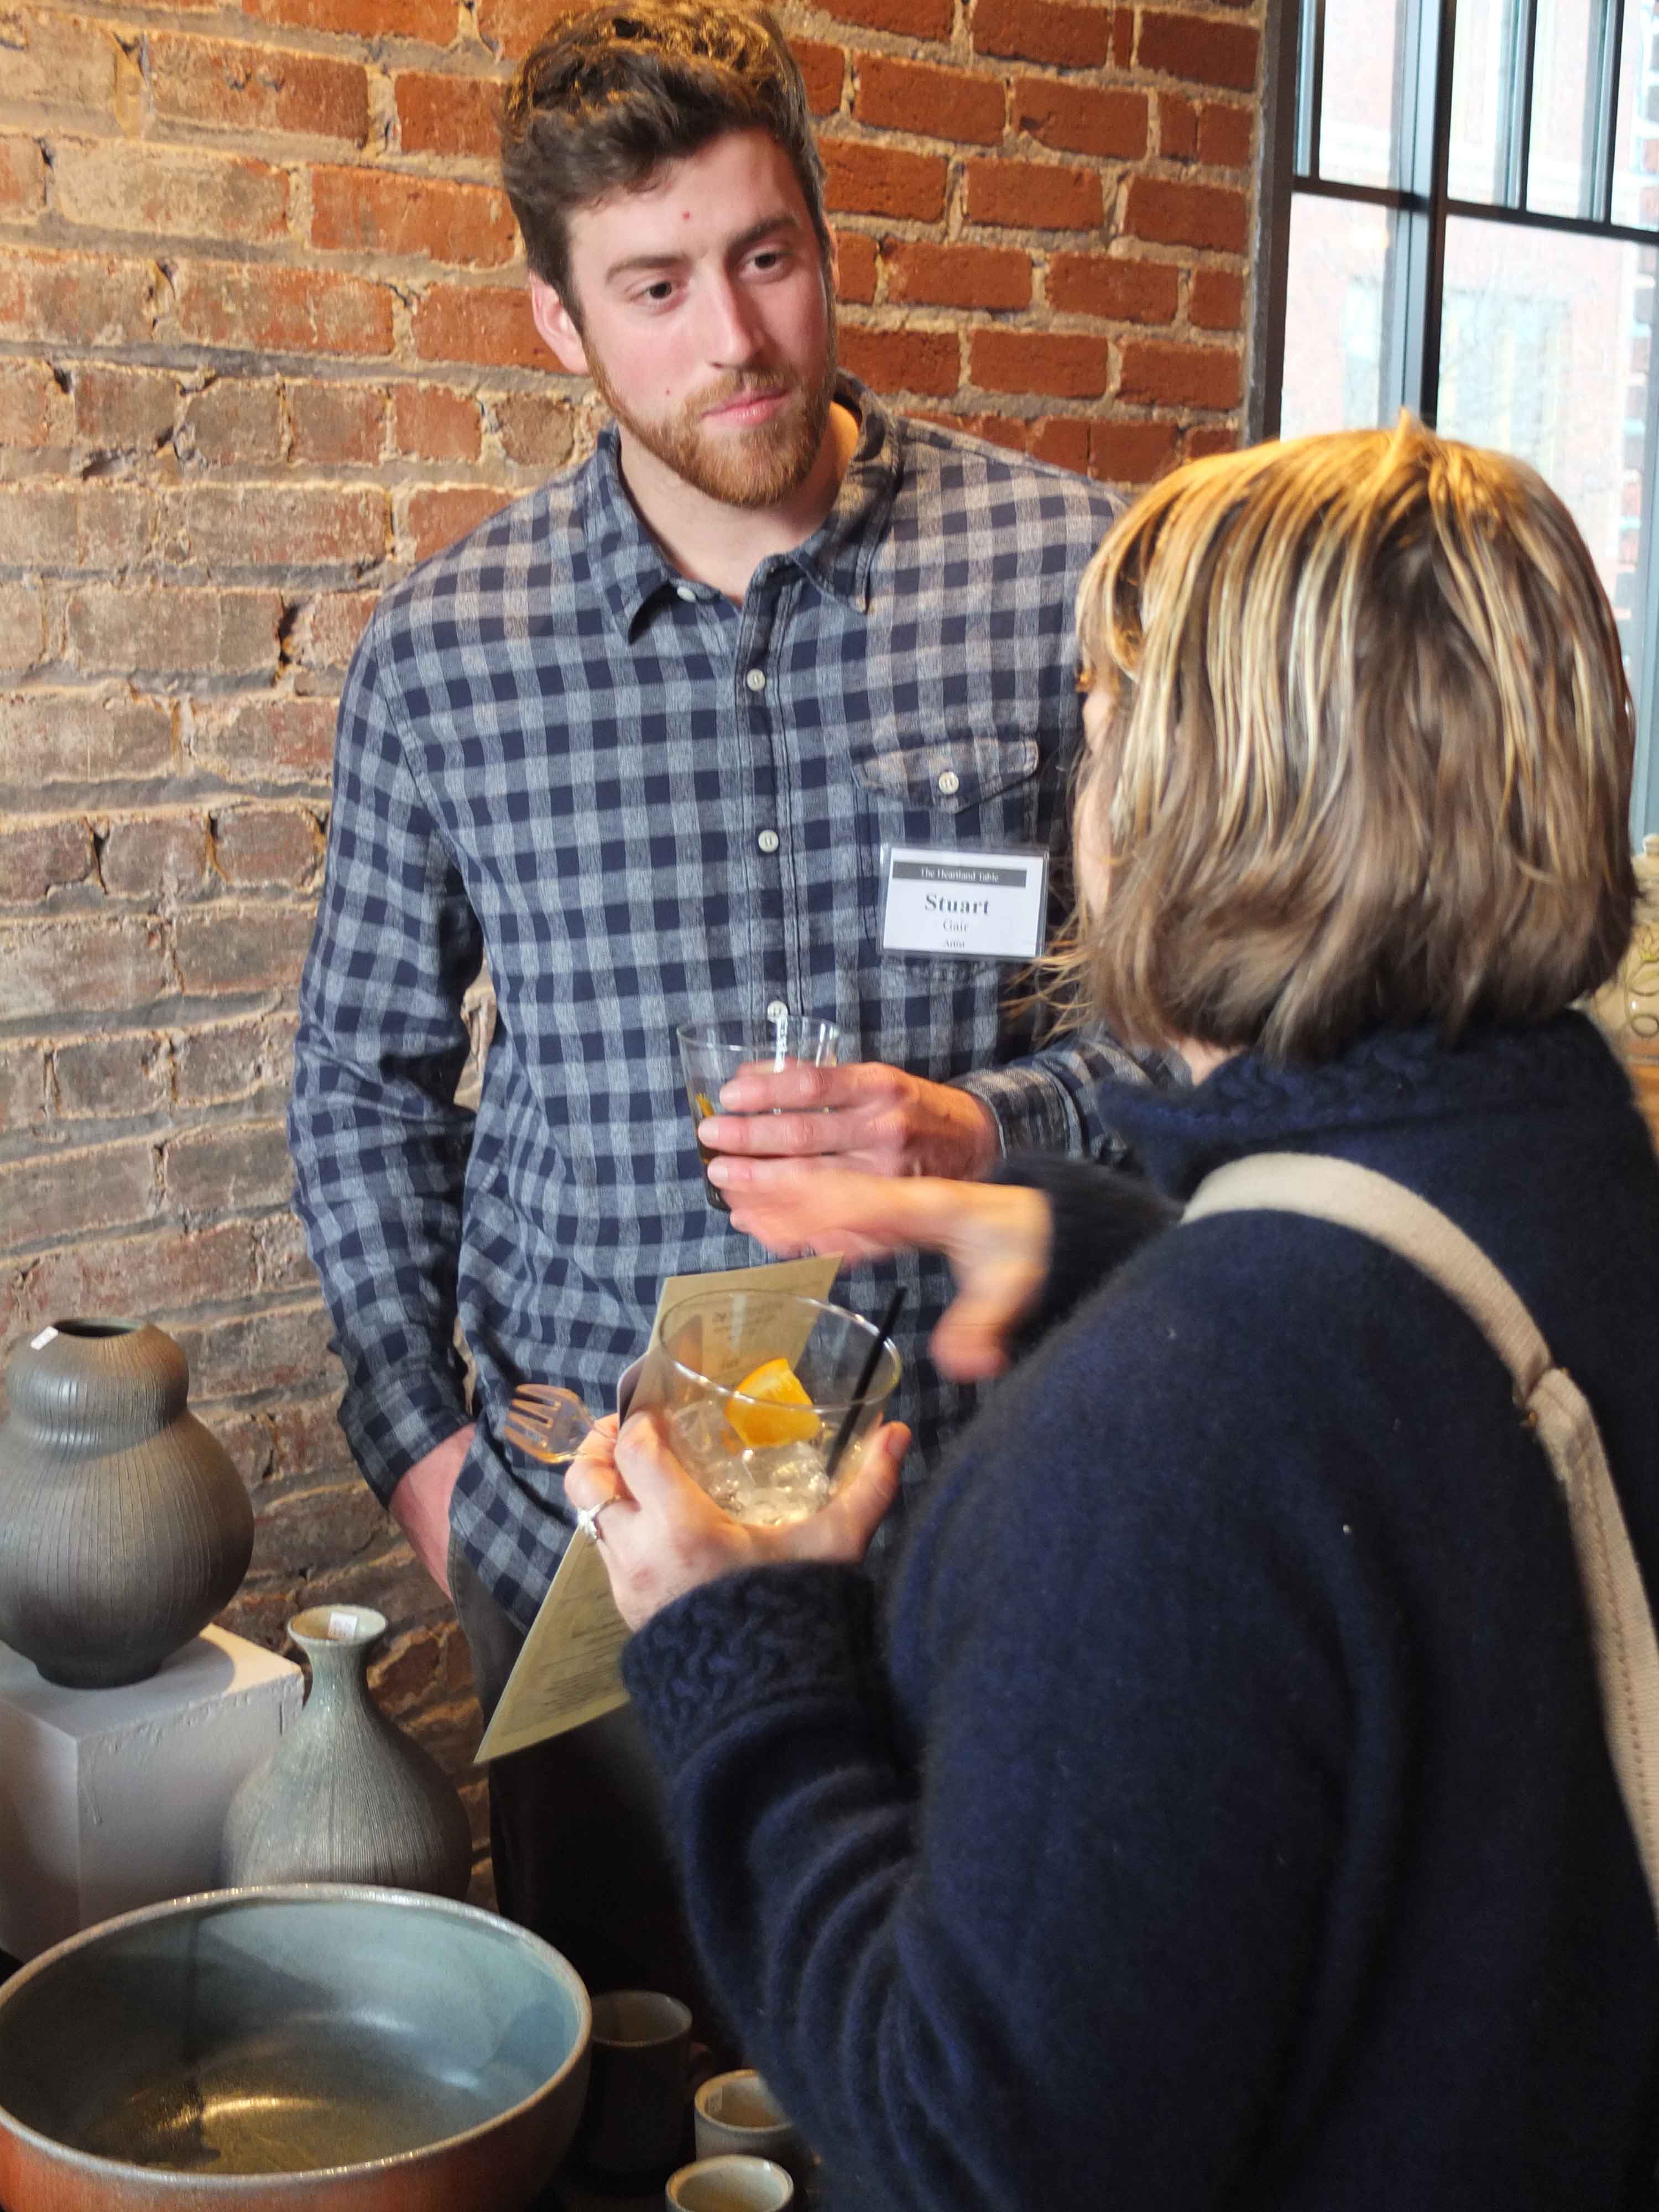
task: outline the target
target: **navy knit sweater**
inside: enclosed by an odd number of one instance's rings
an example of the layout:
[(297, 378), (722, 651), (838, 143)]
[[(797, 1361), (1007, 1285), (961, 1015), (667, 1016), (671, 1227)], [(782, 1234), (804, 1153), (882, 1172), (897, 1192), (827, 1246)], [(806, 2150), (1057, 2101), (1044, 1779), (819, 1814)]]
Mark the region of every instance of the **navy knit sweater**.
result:
[[(1659, 2144), (1659, 1939), (1607, 1755), (1565, 1511), (1493, 1356), (1460, 1312), (1409, 1266), (1346, 1230), (1264, 1212), (1164, 1230), (1099, 1281), (1123, 1230), (1111, 1178), (1054, 1166), (1056, 1323), (966, 1435), (911, 1536), (882, 1623), (856, 1571), (808, 1566), (734, 1575), (669, 1606), (629, 1645), (625, 1674), (665, 1770), (695, 1930), (744, 2044), (827, 2160), (841, 2203), (878, 2212), (1269, 2207), (1279, 2212), (1591, 2212), (1638, 2204)], [(1125, 1095), (1114, 1113), (1159, 1186), (1183, 1199), (1211, 1166), (1262, 1149), (1327, 1151), (1395, 1175), (1448, 1212), (1508, 1273), (1596, 1412), (1649, 1588), (1659, 1589), (1659, 1170), (1621, 1072), (1587, 1022), (1569, 1018), (1444, 1048), (1425, 1034), (1372, 1037), (1335, 1064), (1286, 1072), (1245, 1057), (1184, 1096)]]

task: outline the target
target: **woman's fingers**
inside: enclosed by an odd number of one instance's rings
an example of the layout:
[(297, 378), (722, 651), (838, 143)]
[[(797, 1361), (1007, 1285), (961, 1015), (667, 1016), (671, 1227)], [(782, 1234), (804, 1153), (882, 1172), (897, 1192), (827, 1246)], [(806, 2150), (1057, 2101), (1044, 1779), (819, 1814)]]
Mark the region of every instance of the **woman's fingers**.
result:
[(825, 1168), (805, 1171), (793, 1164), (774, 1162), (743, 1188), (728, 1191), (733, 1225), (775, 1250), (839, 1251), (855, 1256), (872, 1256), (908, 1247), (947, 1250), (956, 1209), (974, 1186), (956, 1184), (938, 1177), (900, 1177)]

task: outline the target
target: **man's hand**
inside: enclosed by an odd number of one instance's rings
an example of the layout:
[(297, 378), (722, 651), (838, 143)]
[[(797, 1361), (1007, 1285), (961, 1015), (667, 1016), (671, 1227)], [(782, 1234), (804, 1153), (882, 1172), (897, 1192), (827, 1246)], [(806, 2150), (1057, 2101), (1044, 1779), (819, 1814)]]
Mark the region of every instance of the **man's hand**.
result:
[(447, 1575), (450, 1505), (456, 1480), (474, 1435), (475, 1425), (469, 1424), (428, 1452), (401, 1476), (388, 1502), (388, 1508), (423, 1568), (447, 1596), (452, 1596)]
[(710, 1179), (734, 1205), (740, 1193), (765, 1187), (775, 1164), (820, 1161), (887, 1176), (940, 1176), (969, 1181), (990, 1168), (1000, 1154), (994, 1116), (973, 1094), (954, 1086), (933, 1083), (881, 1063), (860, 1063), (841, 1067), (793, 1063), (776, 1070), (760, 1066), (741, 1072), (722, 1086), (719, 1114), (700, 1123), (698, 1139), (720, 1158), (709, 1165)]
[(597, 1422), (565, 1474), (566, 1496), (577, 1510), (605, 1507), (595, 1524), (616, 1604), (630, 1629), (638, 1629), (665, 1605), (694, 1588), (746, 1566), (798, 1560), (857, 1562), (896, 1494), (909, 1432), (902, 1424), (884, 1425), (871, 1434), (856, 1471), (827, 1506), (808, 1517), (777, 1528), (741, 1523), (725, 1513), (687, 1474), (672, 1449), (661, 1416), (644, 1413), (620, 1429), (615, 1415)]
[(1008, 1364), (1007, 1341), (1035, 1304), (1047, 1276), (1053, 1239), (1048, 1199), (1037, 1190), (1015, 1184), (964, 1184), (929, 1178), (898, 1182), (834, 1170), (781, 1165), (764, 1187), (732, 1192), (732, 1224), (781, 1255), (814, 1250), (860, 1260), (913, 1247), (943, 1252), (951, 1261), (959, 1292), (934, 1331), (930, 1349), (941, 1373), (962, 1382), (985, 1380)]

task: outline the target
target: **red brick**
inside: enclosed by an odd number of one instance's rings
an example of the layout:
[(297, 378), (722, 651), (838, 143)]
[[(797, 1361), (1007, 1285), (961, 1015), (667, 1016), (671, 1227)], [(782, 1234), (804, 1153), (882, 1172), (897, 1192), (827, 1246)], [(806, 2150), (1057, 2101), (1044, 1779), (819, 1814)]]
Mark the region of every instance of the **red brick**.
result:
[(0, 925), (0, 998), (9, 1020), (63, 1015), (65, 979), (72, 976), (74, 1005), (78, 1013), (140, 1006), (168, 994), (173, 985), (166, 930), (149, 916), (98, 917), (58, 921), (38, 918)]
[(948, 178), (947, 162), (944, 155), (918, 154), (871, 142), (830, 139), (821, 146), (826, 165), (826, 204), (832, 210), (936, 222), (944, 216)]
[(1140, 69), (1172, 75), (1189, 82), (1249, 91), (1255, 88), (1260, 34), (1253, 26), (1203, 16), (1143, 9), (1140, 13), (1135, 58)]
[(201, 814), (175, 811), (166, 814), (114, 816), (104, 823), (99, 872), (105, 890), (112, 898), (145, 899), (154, 904), (199, 897), (208, 884), (208, 844), (205, 821)]
[(166, 1146), (163, 1169), (167, 1205), (190, 1216), (236, 1212), (285, 1203), (292, 1189), (292, 1173), (280, 1117), (223, 1123), (173, 1135)]
[(943, 40), (950, 37), (954, 16), (954, 0), (825, 0), (825, 12), (838, 21), (848, 21), (906, 37), (927, 40)]
[(791, 39), (790, 49), (802, 73), (811, 112), (817, 118), (836, 112), (841, 105), (845, 77), (845, 57), (841, 48), (804, 39)]
[(868, 305), (875, 300), (878, 263), (876, 241), (866, 234), (837, 229), (833, 234), (837, 256), (837, 296), (840, 301)]
[(0, 824), (0, 896), (8, 905), (26, 906), (43, 902), (52, 890), (84, 882), (92, 873), (94, 859), (91, 825), (82, 817), (44, 817)]
[(275, 990), (289, 995), (297, 988), (300, 969), (313, 933), (313, 915), (310, 903), (234, 902), (222, 900), (181, 912), (174, 924), (176, 963), (182, 989), (189, 995), (234, 994)]
[(1073, 68), (1100, 67), (1110, 58), (1113, 16), (1109, 6), (1066, 4), (1066, 0), (975, 0), (972, 20), (972, 42), (975, 52)]
[(471, 462), (478, 459), (482, 448), (482, 423), (478, 402), (471, 394), (434, 386), (409, 384), (396, 386), (392, 395), (392, 435), (398, 451), (428, 460)]
[[(0, 1132), (13, 1133), (27, 1128), (38, 1128), (46, 1119), (46, 1053), (41, 1043), (29, 1043), (15, 1047), (0, 1048)], [(5, 1281), (0, 1276), (0, 1316), (3, 1314)], [(9, 1341), (14, 1331), (5, 1329), (0, 1341)]]
[(1188, 307), (1190, 320), (1203, 328), (1237, 332), (1242, 326), (1244, 292), (1243, 276), (1236, 272), (1200, 267), (1192, 273)]
[(1013, 125), (1051, 149), (1126, 159), (1138, 158), (1146, 153), (1148, 139), (1147, 101), (1144, 93), (1073, 85), (1050, 79), (1023, 77), (1015, 82), (1013, 106)]
[(181, 1108), (259, 1101), (274, 1111), (282, 1109), (291, 1083), (295, 1020), (290, 1015), (264, 1015), (255, 1018), (210, 1024), (175, 1037), (172, 1061), (177, 1105)]
[(398, 125), (398, 144), (404, 154), (422, 153), (494, 161), (499, 144), (497, 125), (501, 85), (489, 80), (411, 70), (395, 72), (392, 81)]
[(233, 130), (244, 134), (260, 131), (327, 137), (362, 144), (368, 135), (369, 116), (367, 72), (359, 63), (304, 54), (271, 45), (239, 44), (160, 30), (148, 34), (149, 79), (155, 114), (161, 120)]
[[(157, 1317), (204, 1303), (226, 1301), (252, 1295), (256, 1288), (252, 1225), (239, 1221), (183, 1236), (175, 1223), (161, 1229), (143, 1229), (115, 1243), (105, 1239), (41, 1255), (25, 1276), (0, 1274), (0, 1334), (7, 1338), (66, 1315), (139, 1313)], [(152, 1183), (151, 1196), (160, 1201), (154, 1144), (145, 1147)], [(135, 1038), (122, 1041), (136, 1047), (146, 1041)]]
[(73, 566), (75, 543), (74, 489), (70, 484), (31, 481), (24, 487), (0, 487), (0, 548), (3, 548), (7, 565), (33, 569)]
[(1139, 323), (1166, 323), (1174, 320), (1178, 301), (1179, 270), (1173, 264), (1112, 258), (1098, 253), (1065, 253), (1054, 256), (1048, 264), (1046, 289), (1048, 303), (1054, 310)]
[(1116, 8), (1112, 20), (1111, 40), (1111, 59), (1113, 66), (1121, 71), (1127, 71), (1132, 65), (1134, 27), (1134, 11), (1132, 6), (1123, 5)]
[(328, 782), (337, 708), (332, 699), (263, 695), (230, 706), (198, 706), (188, 732), (189, 756), (198, 769), (237, 782), (279, 782), (324, 787)]
[(1091, 426), (1090, 474), (1109, 482), (1125, 484), (1148, 484), (1173, 463), (1176, 455), (1176, 426), (1166, 422), (1097, 421)]
[(75, 402), (46, 365), (35, 362), (0, 362), (0, 447), (34, 450), (67, 443), (72, 429)]
[(863, 52), (855, 57), (856, 87), (853, 112), (857, 121), (874, 127), (903, 131), (957, 142), (994, 144), (1001, 140), (1006, 125), (1006, 92), (1000, 78), (906, 62)]
[(584, 0), (477, 0), (478, 33), (493, 49), (515, 61), (522, 58), (548, 34), (557, 17), (577, 12)]
[(0, 584), (0, 670), (24, 672), (40, 665), (46, 656), (46, 629), (44, 601), (39, 586), (30, 584)]
[(285, 237), (290, 189), (286, 173), (263, 161), (237, 156), (165, 152), (118, 140), (91, 142), (58, 141), (54, 147), (55, 201), (58, 213), (70, 222), (94, 228), (246, 243), (271, 243)]
[(1008, 449), (1024, 452), (1028, 449), (1032, 426), (1022, 420), (987, 413), (957, 415), (914, 410), (921, 417), (945, 428)]
[(404, 557), (422, 561), (469, 532), (476, 526), (509, 502), (512, 495), (492, 488), (480, 486), (447, 488), (414, 492), (408, 499), (401, 535)]
[[(58, 1121), (125, 1120), (170, 1105), (170, 1056), (165, 1037), (148, 1030), (59, 1044), (52, 1054), (53, 1117)], [(84, 1303), (68, 1310), (86, 1311)]]
[(1158, 95), (1158, 152), (1168, 159), (1191, 160), (1197, 157), (1199, 144), (1199, 110), (1196, 103), (1180, 95), (1166, 94)]
[(33, 217), (45, 210), (46, 164), (40, 146), (33, 139), (19, 136), (0, 136), (0, 217)]
[(1254, 114), (1252, 109), (1206, 102), (1200, 112), (1198, 148), (1200, 161), (1211, 166), (1237, 168), (1249, 167), (1254, 147)]
[(155, 512), (152, 494), (142, 486), (94, 481), (82, 484), (75, 495), (76, 526), (75, 565), (80, 569), (111, 574), (128, 568), (146, 557), (153, 549)]
[(79, 690), (37, 690), (0, 700), (0, 781), (31, 792), (61, 783), (75, 788), (166, 775), (174, 766), (171, 711), (157, 702), (133, 697), (124, 689), (111, 697)]
[(290, 648), (300, 666), (311, 670), (344, 671), (378, 600), (377, 592), (319, 592), (301, 605), (290, 641)]
[(290, 456), (295, 461), (330, 466), (374, 464), (380, 459), (384, 444), (387, 395), (380, 386), (306, 380), (288, 382), (284, 392), (290, 432)]
[(22, 486), (0, 489), (0, 541), (14, 565), (51, 569), (110, 571), (124, 568), (143, 557), (149, 547), (152, 519), (149, 494), (141, 487), (96, 481), (82, 484), (44, 484), (33, 481)]
[(574, 450), (577, 418), (572, 408), (562, 400), (538, 393), (508, 393), (491, 402), (491, 412), (507, 459), (523, 465), (546, 468), (562, 466), (570, 459)]
[(387, 550), (386, 494), (377, 486), (284, 485), (209, 483), (167, 496), (165, 513), (172, 559), (198, 564), (221, 575), (258, 569), (345, 566), (359, 571), (382, 561)]
[(1091, 424), (1088, 419), (1060, 416), (1045, 418), (1033, 424), (1028, 448), (1033, 457), (1080, 474), (1086, 473), (1089, 461)]
[(888, 297), (894, 301), (993, 310), (1013, 310), (1030, 306), (1032, 278), (1030, 255), (1017, 248), (935, 244), (930, 241), (888, 239), (883, 241), (882, 258), (887, 270)]
[(335, 1481), (278, 1498), (261, 1507), (256, 1538), (255, 1561), (261, 1572), (301, 1577), (322, 1559), (347, 1559), (386, 1534), (386, 1515), (375, 1497), (361, 1479), (348, 1472)]
[(283, 456), (281, 392), (276, 380), (267, 375), (251, 378), (214, 378), (201, 391), (186, 395), (174, 444), (180, 459), (239, 467), (275, 464)]
[(943, 398), (956, 392), (959, 380), (959, 345), (953, 333), (908, 330), (877, 330), (844, 325), (840, 335), (840, 356), (848, 369), (877, 390), (889, 392), (907, 392)]
[(180, 336), (193, 343), (272, 352), (386, 356), (392, 349), (392, 294), (388, 287), (353, 276), (308, 270), (230, 266), (222, 264), (191, 264), (180, 268), (173, 280)]
[(327, 1397), (309, 1397), (270, 1407), (267, 1418), (271, 1437), (273, 1472), (278, 1475), (298, 1475), (309, 1483), (319, 1470), (349, 1468), (353, 1464), (337, 1419), (337, 1390)]
[[(252, 568), (333, 566), (369, 569), (387, 554), (387, 497), (377, 484), (283, 484), (279, 492), (270, 484), (198, 484), (188, 491), (172, 492), (166, 501), (166, 523), (173, 540), (173, 561), (198, 562), (217, 575)], [(281, 517), (281, 545), (270, 543), (270, 517)]]
[(301, 806), (249, 804), (216, 810), (210, 817), (214, 859), (223, 879), (234, 888), (276, 886), (308, 890), (316, 883), (323, 853), (323, 837), (314, 814)]
[(275, 666), (280, 601), (274, 592), (149, 587), (130, 589), (90, 586), (72, 595), (67, 609), (70, 657), (82, 668), (108, 670), (113, 672), (198, 671), (245, 673)]
[(439, 285), (428, 289), (416, 308), (412, 325), (416, 355), (421, 360), (477, 363), (496, 368), (521, 367), (546, 370), (556, 366), (533, 325), (526, 293), (522, 290)]
[(1138, 175), (1129, 179), (1122, 228), (1130, 234), (1160, 243), (1186, 245), (1231, 252), (1243, 252), (1248, 237), (1248, 202), (1243, 193), (1231, 189)]
[(157, 1202), (154, 1147), (148, 1139), (134, 1140), (27, 1158), (0, 1170), (0, 1247), (24, 1255), (76, 1233), (138, 1224), (153, 1216)]
[(0, 250), (0, 325), (12, 340), (33, 339), (84, 347), (127, 345), (149, 342), (155, 324), (156, 271), (150, 263), (108, 256)]
[(512, 258), (518, 233), (509, 208), (502, 192), (480, 185), (331, 166), (313, 171), (312, 243), (324, 249), (431, 259), (458, 266), (498, 267)]
[(9, 103), (47, 108), (80, 107), (103, 116), (115, 105), (118, 71), (124, 59), (114, 27), (73, 16), (50, 8), (9, 9), (4, 19), (4, 97)]
[(72, 404), (76, 441), (105, 453), (151, 453), (170, 441), (179, 398), (177, 382), (169, 374), (82, 365), (73, 371)]
[(1238, 441), (1237, 432), (1226, 424), (1194, 426), (1186, 432), (1183, 441), (1184, 458), (1196, 459), (1237, 450)]
[[(325, 1309), (315, 1298), (204, 1325), (182, 1322), (172, 1329), (190, 1360), (193, 1389), (200, 1400), (287, 1389), (313, 1382), (325, 1369), (331, 1329)], [(203, 1191), (204, 1212), (217, 1212), (224, 1203), (210, 1186)], [(319, 1572), (306, 1589), (322, 1603), (321, 1586), (331, 1577)]]
[(290, 25), (368, 40), (387, 37), (407, 38), (441, 47), (450, 46), (456, 34), (455, 0), (241, 0), (243, 13), (269, 23)]
[(1238, 354), (1232, 349), (1139, 340), (1123, 345), (1117, 395), (1120, 400), (1224, 410), (1237, 405), (1242, 392), (1242, 366)]
[(970, 158), (967, 162), (967, 215), (971, 222), (1018, 228), (1075, 230), (1098, 228), (1104, 217), (1099, 173), (1091, 169), (1058, 165)]
[(969, 377), (981, 389), (1007, 392), (1038, 392), (1073, 400), (1103, 396), (1110, 378), (1110, 349), (1107, 341), (1087, 336), (994, 329), (975, 331), (970, 340)]

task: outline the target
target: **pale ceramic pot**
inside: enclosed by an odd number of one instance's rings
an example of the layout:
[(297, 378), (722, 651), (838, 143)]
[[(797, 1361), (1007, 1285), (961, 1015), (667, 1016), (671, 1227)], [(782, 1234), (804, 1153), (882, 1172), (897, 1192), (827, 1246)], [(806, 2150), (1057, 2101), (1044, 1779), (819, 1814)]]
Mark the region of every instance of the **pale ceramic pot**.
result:
[(48, 1680), (75, 1687), (106, 1687), (143, 1680), (195, 1636), (234, 1595), (249, 1565), (255, 1527), (247, 1492), (227, 1451), (186, 1407), (190, 1369), (181, 1347), (159, 1328), (125, 1322), (67, 1318), (43, 1328), (15, 1351), (6, 1372), (11, 1410), (0, 1428), (0, 1639), (31, 1660)]
[(387, 1632), (385, 1616), (366, 1607), (322, 1607), (300, 1613), (289, 1623), (289, 1634), (307, 1656), (313, 1686), (299, 1720), (267, 1760), (239, 1788), (227, 1815), (219, 1870), (222, 1884), (231, 1887), (326, 1881), (391, 1887), (461, 1899), (468, 1887), (471, 1862), (471, 1825), (454, 1786), (428, 1753), (382, 1715), (368, 1688), (367, 1661)]

